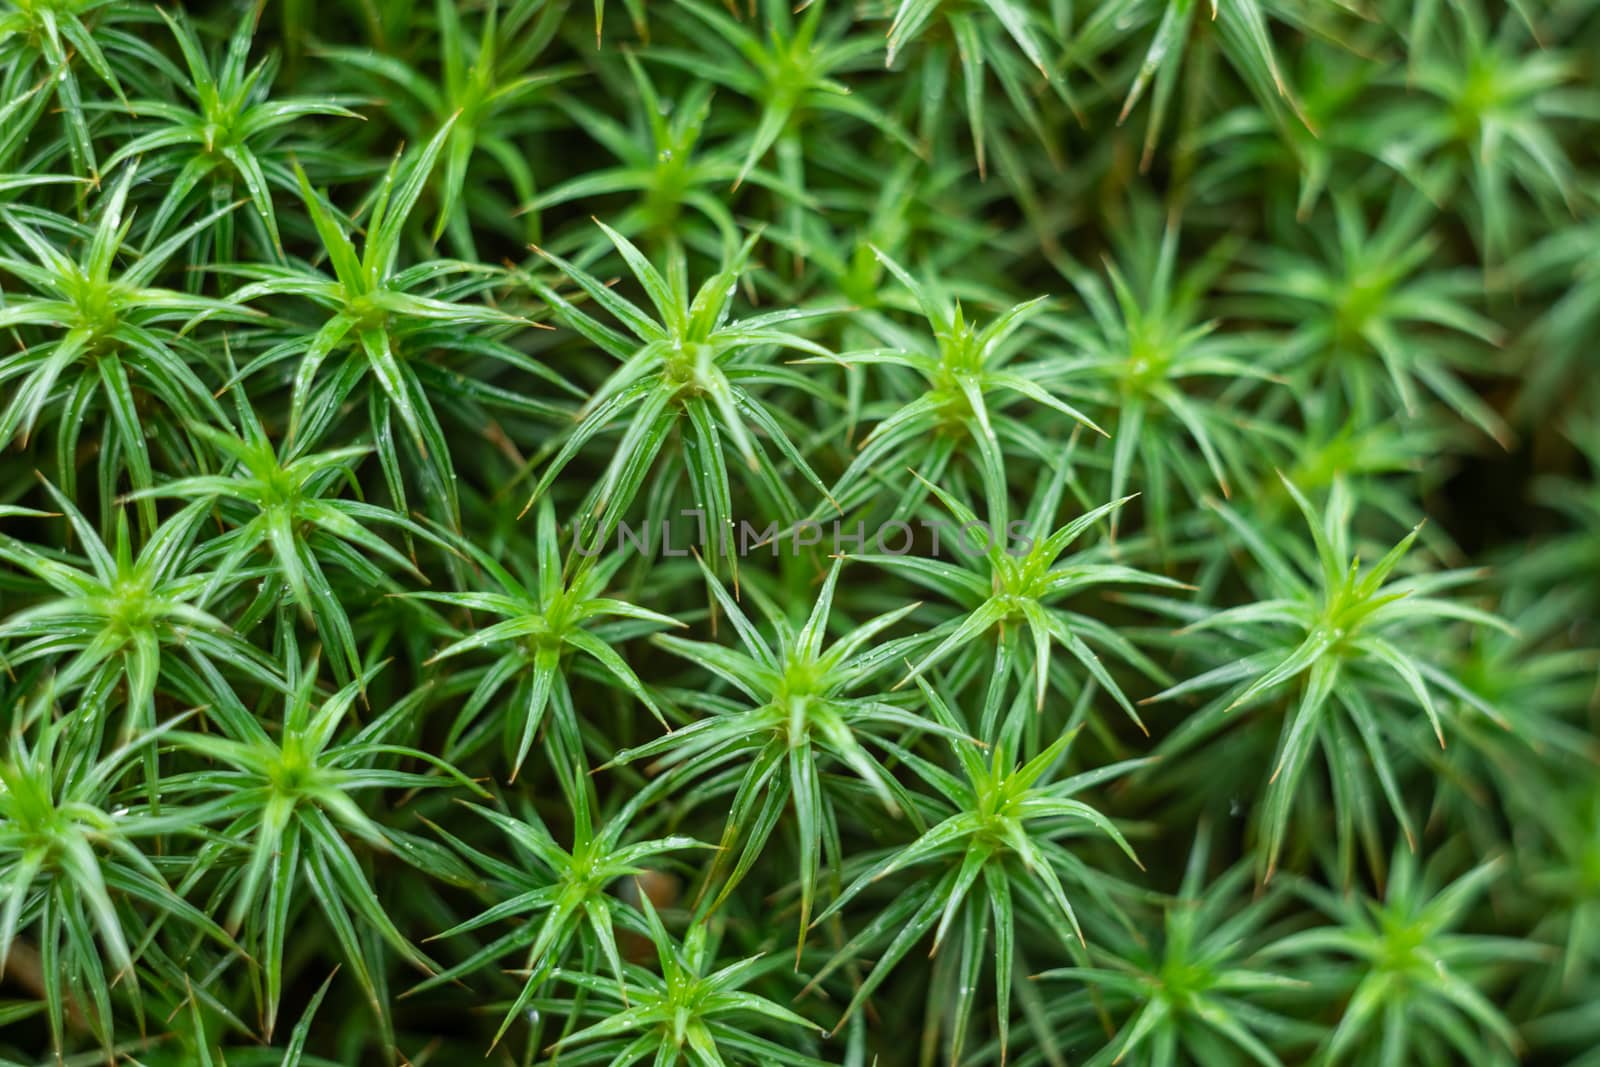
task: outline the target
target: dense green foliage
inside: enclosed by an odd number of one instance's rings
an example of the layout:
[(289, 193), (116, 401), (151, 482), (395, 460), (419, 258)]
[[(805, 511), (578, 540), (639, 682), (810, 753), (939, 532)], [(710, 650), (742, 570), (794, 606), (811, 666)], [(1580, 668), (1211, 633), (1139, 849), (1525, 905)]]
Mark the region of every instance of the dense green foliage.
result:
[(151, 5), (133, 0), (0, 0), (0, 1063), (762, 1065), (1588, 1065), (1600, 1040), (1600, 2), (1559, 0), (301, 0)]

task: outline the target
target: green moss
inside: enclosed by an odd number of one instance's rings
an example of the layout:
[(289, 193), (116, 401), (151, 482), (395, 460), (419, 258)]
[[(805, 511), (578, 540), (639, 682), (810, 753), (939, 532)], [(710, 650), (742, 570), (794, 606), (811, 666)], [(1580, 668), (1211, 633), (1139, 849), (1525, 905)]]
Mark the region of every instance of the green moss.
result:
[(268, 0), (258, 3), (0, 0), (0, 1061), (196, 1066), (417, 1063), (847, 1067), (1595, 1064), (1592, 1002), (1600, 985), (1600, 723), (1595, 696), (1600, 650), (1600, 388), (1591, 370), (1600, 314), (1600, 3), (1279, 0), (658, 0)]

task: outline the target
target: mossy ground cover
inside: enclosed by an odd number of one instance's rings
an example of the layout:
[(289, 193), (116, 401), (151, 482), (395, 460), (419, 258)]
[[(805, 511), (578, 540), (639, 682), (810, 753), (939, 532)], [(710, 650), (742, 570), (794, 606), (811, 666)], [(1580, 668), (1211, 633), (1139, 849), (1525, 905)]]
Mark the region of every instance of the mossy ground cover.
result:
[(594, 0), (343, 0), (151, 5), (127, 0), (0, 0), (0, 1062), (157, 1065), (488, 1064), (1425, 1067), (1600, 1063), (1600, 6), (1588, 0)]

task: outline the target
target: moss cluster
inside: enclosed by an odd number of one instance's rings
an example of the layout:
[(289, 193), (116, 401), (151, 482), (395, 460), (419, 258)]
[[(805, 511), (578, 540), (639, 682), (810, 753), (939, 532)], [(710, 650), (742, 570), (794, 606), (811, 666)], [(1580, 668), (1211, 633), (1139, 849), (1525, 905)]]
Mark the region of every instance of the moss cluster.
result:
[(1600, 1064), (1600, 161), (1600, 4), (1590, 0), (303, 0), (0, 0), (0, 1062), (210, 1067), (452, 1063), (979, 1067)]

